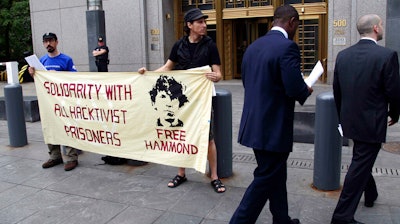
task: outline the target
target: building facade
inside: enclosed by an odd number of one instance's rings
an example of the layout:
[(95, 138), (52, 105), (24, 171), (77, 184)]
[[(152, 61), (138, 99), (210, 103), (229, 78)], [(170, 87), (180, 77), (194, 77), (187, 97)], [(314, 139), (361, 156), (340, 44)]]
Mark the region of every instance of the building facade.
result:
[[(387, 26), (399, 26), (400, 3), (395, 0), (377, 0), (373, 1), (363, 0), (184, 0), (180, 1), (166, 0), (100, 0), (105, 19), (105, 33), (107, 44), (110, 50), (110, 58), (109, 71), (134, 71), (143, 66), (151, 70), (155, 69), (164, 64), (175, 41), (183, 35), (183, 14), (191, 8), (197, 7), (210, 17), (207, 21), (208, 27), (208, 35), (214, 39), (219, 50), (222, 61), (223, 78), (227, 80), (232, 79), (240, 79), (240, 71), (241, 59), (246, 48), (253, 41), (267, 32), (272, 27), (273, 13), (275, 8), (283, 4), (291, 4), (299, 11), (301, 23), (295, 38), (301, 50), (302, 62), (302, 70), (305, 75), (309, 74), (316, 62), (320, 60), (326, 70), (320, 81), (329, 85), (332, 81), (334, 63), (338, 52), (354, 44), (360, 39), (356, 27), (356, 21), (362, 15), (372, 13), (380, 15), (386, 27), (386, 34), (380, 44), (384, 46), (388, 43), (390, 47), (400, 51), (398, 34)], [(97, 38), (88, 38), (88, 33), (86, 13), (91, 10), (88, 6), (93, 0), (30, 0), (34, 53), (40, 56), (46, 53), (42, 45), (42, 35), (47, 32), (55, 32), (59, 37), (59, 49), (73, 58), (79, 71), (91, 71), (90, 63), (93, 58), (90, 53), (96, 46)]]

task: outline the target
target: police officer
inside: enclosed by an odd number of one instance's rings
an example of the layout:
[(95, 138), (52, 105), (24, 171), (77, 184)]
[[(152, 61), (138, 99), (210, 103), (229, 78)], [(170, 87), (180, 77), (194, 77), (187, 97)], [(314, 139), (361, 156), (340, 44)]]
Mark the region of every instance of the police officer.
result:
[(105, 45), (104, 38), (101, 36), (99, 36), (98, 39), (98, 46), (94, 49), (92, 53), (96, 60), (96, 65), (98, 69), (98, 72), (108, 72), (108, 65), (109, 61), (108, 56), (109, 50), (107, 46)]

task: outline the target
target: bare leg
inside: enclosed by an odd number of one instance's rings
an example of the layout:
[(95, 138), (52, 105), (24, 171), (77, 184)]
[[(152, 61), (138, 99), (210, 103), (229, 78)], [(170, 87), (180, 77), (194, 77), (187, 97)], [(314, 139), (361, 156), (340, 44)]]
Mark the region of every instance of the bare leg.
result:
[[(216, 145), (214, 140), (210, 140), (209, 142), (208, 151), (208, 159), (210, 167), (210, 176), (212, 181), (220, 179), (219, 178), (217, 172), (217, 156)], [(218, 188), (218, 192), (225, 192), (226, 188), (223, 186), (222, 186)]]
[(209, 142), (208, 149), (208, 159), (210, 167), (210, 174), (211, 180), (215, 180), (218, 179), (217, 168), (217, 155), (215, 142), (214, 140), (210, 140)]

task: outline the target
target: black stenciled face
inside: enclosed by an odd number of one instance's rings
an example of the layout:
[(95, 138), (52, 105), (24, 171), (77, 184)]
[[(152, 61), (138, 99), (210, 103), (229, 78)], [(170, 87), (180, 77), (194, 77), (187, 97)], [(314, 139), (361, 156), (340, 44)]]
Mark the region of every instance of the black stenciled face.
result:
[(152, 90), (149, 92), (152, 102), (153, 107), (157, 113), (158, 119), (158, 126), (178, 127), (183, 126), (183, 122), (178, 118), (177, 114), (180, 108), (188, 101), (187, 97), (183, 94), (184, 88), (182, 84), (178, 82), (172, 77), (161, 75), (158, 79)]
[(159, 118), (170, 123), (172, 123), (177, 119), (176, 114), (176, 113), (179, 108), (179, 102), (178, 98), (172, 99), (170, 94), (164, 91), (159, 91), (156, 97), (156, 99), (154, 105), (155, 108), (158, 112)]

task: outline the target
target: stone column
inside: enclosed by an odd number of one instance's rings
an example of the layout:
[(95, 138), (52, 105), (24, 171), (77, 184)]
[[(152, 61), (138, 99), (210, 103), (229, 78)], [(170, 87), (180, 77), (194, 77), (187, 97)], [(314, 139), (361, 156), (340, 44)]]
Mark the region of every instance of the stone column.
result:
[(98, 70), (95, 63), (95, 59), (92, 55), (92, 51), (97, 47), (97, 40), (100, 35), (104, 37), (105, 45), (107, 40), (105, 33), (105, 13), (102, 7), (102, 0), (87, 0), (86, 22), (87, 26), (87, 35), (88, 47), (89, 67), (89, 71), (93, 72)]
[(390, 48), (397, 51), (398, 54), (400, 54), (400, 35), (397, 29), (400, 25), (400, 1), (396, 0), (387, 0), (387, 10), (386, 27), (385, 31), (384, 36), (386, 36), (386, 47)]

